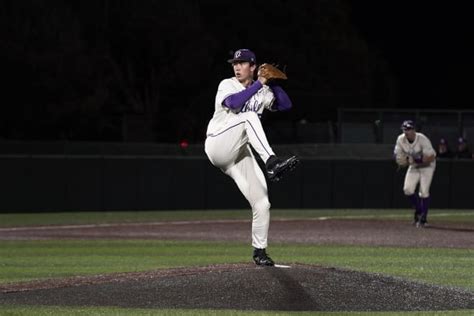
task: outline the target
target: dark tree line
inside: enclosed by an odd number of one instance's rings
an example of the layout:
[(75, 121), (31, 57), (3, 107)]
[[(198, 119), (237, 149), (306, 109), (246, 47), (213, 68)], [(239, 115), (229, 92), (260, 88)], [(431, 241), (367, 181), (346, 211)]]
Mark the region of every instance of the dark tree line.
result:
[(78, 1), (45, 0), (27, 1), (3, 0), (0, 4), (0, 62), (4, 80), (0, 124), (0, 137), (7, 139), (127, 141), (174, 142), (184, 137), (195, 143), (203, 140), (207, 123), (212, 114), (215, 91), (220, 80), (233, 74), (226, 61), (234, 48), (250, 48), (255, 51), (260, 62), (276, 62), (285, 66), (290, 80), (284, 84), (295, 104), (295, 110), (284, 115), (276, 114), (269, 121), (282, 119), (318, 121), (334, 119), (335, 109), (340, 106), (351, 107), (394, 106), (397, 102), (397, 84), (385, 59), (376, 49), (369, 46), (353, 23), (349, 1), (335, 0), (291, 1), (240, 1), (237, 7), (234, 2), (213, 0), (164, 2), (156, 0), (137, 1), (115, 0)]

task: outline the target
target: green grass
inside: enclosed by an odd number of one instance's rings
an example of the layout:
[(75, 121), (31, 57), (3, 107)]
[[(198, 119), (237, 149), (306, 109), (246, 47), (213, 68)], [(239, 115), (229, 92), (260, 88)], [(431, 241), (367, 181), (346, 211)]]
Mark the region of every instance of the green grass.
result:
[[(199, 266), (224, 263), (249, 262), (251, 249), (245, 243), (190, 242), (143, 240), (68, 240), (58, 241), (45, 240), (41, 241), (0, 241), (0, 283), (22, 281), (43, 278), (52, 278), (79, 275), (143, 271), (154, 269), (187, 266)], [(474, 280), (472, 267), (474, 266), (474, 249), (419, 249), (387, 247), (275, 244), (267, 250), (280, 263), (300, 263), (324, 265), (392, 275), (444, 285), (461, 287), (474, 290)]]
[[(188, 266), (200, 266), (223, 263), (249, 262), (251, 249), (247, 243), (206, 242), (145, 240), (68, 240), (0, 241), (0, 283), (4, 283), (81, 275), (89, 275), (119, 272), (132, 272)], [(268, 250), (272, 257), (280, 263), (301, 263), (343, 268), (395, 276), (427, 283), (458, 287), (470, 291), (474, 291), (474, 249), (465, 249), (351, 246), (272, 243)], [(36, 225), (63, 225), (199, 220), (236, 219), (250, 220), (250, 210), (218, 210), (214, 211), (153, 211), (131, 212), (6, 213), (0, 214), (0, 228)], [(191, 315), (380, 315), (473, 315), (474, 311), (389, 312), (361, 313), (354, 312), (342, 313), (266, 312), (207, 310), (166, 310), (77, 307), (0, 306), (0, 315)], [(373, 210), (336, 209), (332, 210), (272, 210), (272, 219), (297, 219), (326, 217), (348, 219), (378, 219), (411, 220), (411, 211), (407, 209), (395, 209)], [(474, 210), (430, 210), (430, 223), (451, 222), (474, 223)]]
[[(236, 219), (245, 220), (250, 220), (251, 216), (250, 210), (225, 210), (203, 211), (198, 210), (194, 211), (133, 211), (111, 212), (76, 212), (34, 213), (0, 213), (0, 227), (10, 227), (40, 225), (89, 224), (150, 222), (165, 221), (196, 220)], [(286, 219), (291, 218), (298, 219), (328, 217), (333, 218), (360, 219), (377, 219), (410, 220), (412, 216), (412, 211), (408, 209), (319, 209), (297, 210), (280, 210), (276, 209), (271, 211), (272, 215), (272, 219)], [(474, 223), (474, 210), (439, 210), (435, 209), (430, 211), (430, 221), (435, 222), (436, 220)]]
[(159, 310), (139, 309), (111, 308), (83, 308), (43, 307), (4, 307), (0, 306), (0, 312), (4, 315), (14, 316), (27, 315), (43, 316), (58, 315), (83, 316), (127, 316), (131, 315), (142, 316), (160, 315), (167, 316), (203, 316), (207, 315), (216, 316), (269, 316), (298, 315), (302, 316), (311, 315), (349, 316), (360, 315), (365, 315), (374, 316), (378, 315), (387, 316), (421, 316), (434, 315), (463, 316), (472, 315), (472, 311), (466, 311), (418, 312), (303, 312), (251, 311), (219, 310), (194, 310), (172, 309)]

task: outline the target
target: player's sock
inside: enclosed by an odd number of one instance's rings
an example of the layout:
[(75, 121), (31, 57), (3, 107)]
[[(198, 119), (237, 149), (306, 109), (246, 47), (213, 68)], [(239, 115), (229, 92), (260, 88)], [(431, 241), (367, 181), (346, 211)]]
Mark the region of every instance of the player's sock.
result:
[(420, 218), (421, 213), (421, 209), (420, 198), (419, 200), (417, 193), (408, 196), (408, 197), (411, 203), (411, 204), (415, 211), (414, 214), (414, 221), (417, 222)]
[(427, 222), (427, 218), (429, 205), (430, 198), (428, 197), (426, 198), (420, 198), (420, 210), (421, 208), (420, 215), (420, 221), (423, 225), (424, 224)]

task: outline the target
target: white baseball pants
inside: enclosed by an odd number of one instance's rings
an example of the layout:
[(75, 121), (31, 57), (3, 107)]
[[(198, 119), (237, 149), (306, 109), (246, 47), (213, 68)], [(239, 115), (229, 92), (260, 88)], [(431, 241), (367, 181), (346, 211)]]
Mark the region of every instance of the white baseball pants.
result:
[(252, 152), (250, 145), (260, 156), (264, 162), (274, 153), (269, 145), (258, 115), (254, 112), (245, 112), (238, 115), (219, 133), (208, 135), (205, 142), (205, 151), (212, 164), (220, 169), (234, 180), (240, 190), (251, 206), (253, 214), (252, 227), (252, 247), (263, 249), (267, 247), (267, 243), (270, 217), (270, 205), (265, 177)]
[(420, 185), (419, 190), (419, 198), (428, 198), (430, 194), (429, 193), (430, 187), (435, 169), (435, 166), (431, 166), (422, 168), (417, 168), (413, 166), (410, 166), (407, 171), (405, 178), (404, 184), (404, 188), (403, 188), (405, 195), (413, 195), (419, 182)]

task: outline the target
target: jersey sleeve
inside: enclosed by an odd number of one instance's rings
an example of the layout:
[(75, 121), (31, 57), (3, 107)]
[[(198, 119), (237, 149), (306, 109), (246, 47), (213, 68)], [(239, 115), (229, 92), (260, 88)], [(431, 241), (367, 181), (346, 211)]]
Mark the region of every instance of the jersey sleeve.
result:
[(432, 146), (431, 142), (425, 135), (422, 139), (422, 149), (423, 155), (428, 156), (432, 156), (432, 155), (436, 156), (436, 153), (433, 147)]
[(218, 90), (216, 96), (216, 105), (223, 105), (223, 101), (229, 96), (235, 93), (236, 92), (234, 87), (231, 81), (227, 79), (221, 81), (218, 87)]
[(243, 90), (239, 92), (234, 93), (230, 95), (223, 100), (222, 105), (223, 105), (235, 111), (235, 110), (239, 111), (245, 104), (254, 95), (262, 88), (262, 83), (261, 85), (260, 81), (256, 81), (246, 89)]
[(271, 107), (272, 112), (273, 111), (285, 111), (290, 110), (292, 106), (292, 102), (287, 94), (281, 87), (277, 85), (270, 86), (271, 90), (272, 90), (275, 97), (275, 98)]
[(395, 156), (399, 155), (403, 153), (403, 150), (401, 144), (401, 139), (400, 135), (397, 139), (394, 150), (393, 155), (394, 153), (394, 157)]

